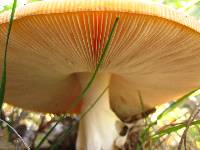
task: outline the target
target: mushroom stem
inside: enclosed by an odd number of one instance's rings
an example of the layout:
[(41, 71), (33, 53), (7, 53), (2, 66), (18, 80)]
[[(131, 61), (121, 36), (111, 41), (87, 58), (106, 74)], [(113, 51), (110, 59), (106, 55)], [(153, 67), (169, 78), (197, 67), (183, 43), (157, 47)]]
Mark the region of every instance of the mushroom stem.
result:
[[(107, 90), (101, 97), (94, 107), (90, 110), (87, 114), (80, 122), (79, 126), (77, 142), (76, 144), (77, 150), (112, 150), (114, 141), (115, 140), (117, 136), (117, 132), (115, 126), (115, 122), (120, 119), (117, 118), (117, 117), (110, 108), (109, 97), (109, 91)], [(95, 101), (97, 98), (102, 92), (109, 84), (110, 79), (110, 75), (108, 74), (97, 74), (96, 78), (92, 85), (83, 99), (83, 104), (81, 109), (82, 113), (86, 111)], [(78, 75), (82, 89), (83, 88), (87, 85), (87, 83), (91, 76), (91, 74), (86, 73), (82, 73)]]

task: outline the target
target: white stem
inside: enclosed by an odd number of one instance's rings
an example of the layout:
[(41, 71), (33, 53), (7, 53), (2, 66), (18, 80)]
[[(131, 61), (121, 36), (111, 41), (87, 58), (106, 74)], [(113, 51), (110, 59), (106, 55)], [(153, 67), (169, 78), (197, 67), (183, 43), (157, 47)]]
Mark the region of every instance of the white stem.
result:
[[(80, 122), (79, 127), (78, 136), (76, 146), (77, 146), (77, 150), (112, 150), (114, 142), (117, 136), (117, 132), (115, 127), (115, 123), (118, 119), (117, 117), (110, 108), (109, 99), (109, 90), (107, 90), (96, 104), (87, 114)], [(94, 103), (97, 98), (109, 84), (110, 76), (111, 75), (105, 74), (98, 74), (95, 80), (85, 96), (84, 95), (83, 104), (81, 111), (84, 112)], [(91, 74), (90, 74), (83, 73), (78, 75), (82, 88), (84, 88), (88, 82), (91, 76)]]

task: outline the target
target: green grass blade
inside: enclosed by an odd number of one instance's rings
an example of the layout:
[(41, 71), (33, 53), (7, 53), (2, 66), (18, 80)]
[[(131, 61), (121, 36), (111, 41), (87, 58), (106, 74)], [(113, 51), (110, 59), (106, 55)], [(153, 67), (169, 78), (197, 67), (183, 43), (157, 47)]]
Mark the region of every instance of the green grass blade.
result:
[(108, 85), (103, 91), (97, 98), (91, 106), (84, 112), (82, 114), (80, 117), (80, 120), (84, 118), (89, 111), (94, 107), (103, 95), (108, 89)]
[(6, 84), (6, 80), (7, 64), (7, 55), (8, 47), (10, 36), (12, 26), (14, 18), (14, 14), (16, 9), (17, 4), (17, 0), (14, 0), (12, 8), (12, 10), (9, 23), (7, 31), (6, 46), (5, 44), (4, 56), (3, 61), (2, 74), (0, 86), (0, 111), (2, 110), (2, 106), (4, 101), (5, 91)]
[[(107, 52), (112, 38), (115, 30), (117, 26), (119, 19), (119, 17), (117, 17), (115, 21), (111, 31), (109, 35), (108, 40), (103, 50), (100, 58), (99, 61), (96, 66), (94, 73), (93, 73), (91, 78), (84, 89), (83, 90), (78, 97), (74, 100), (69, 109), (66, 113), (71, 113), (74, 108), (80, 101), (82, 97), (86, 94), (88, 90), (91, 86), (93, 82), (94, 81), (97, 74), (104, 60), (105, 56)], [(62, 116), (57, 122), (48, 132), (44, 137), (39, 143), (36, 147), (36, 149), (34, 150), (39, 150), (39, 149), (43, 143), (47, 138), (52, 131), (54, 130), (58, 123), (59, 122), (64, 118)]]
[[(148, 122), (147, 117), (144, 118), (145, 124), (145, 129), (140, 133), (140, 137), (141, 144), (144, 143), (145, 139), (146, 135), (147, 137), (149, 133), (147, 129), (148, 129)], [(142, 109), (141, 114), (145, 113), (144, 112), (144, 108), (145, 110), (144, 106), (143, 99), (140, 91), (138, 91), (139, 99), (140, 101), (141, 111)], [(141, 149), (142, 145), (139, 145), (140, 143), (138, 145), (137, 143), (136, 150)]]
[[(166, 129), (164, 129), (158, 132), (151, 136), (151, 137), (153, 141), (156, 141), (163, 136), (167, 134), (171, 134), (170, 133), (178, 131), (178, 130), (183, 128), (187, 126), (187, 123), (180, 123), (180, 124), (170, 127), (169, 127)], [(196, 125), (200, 125), (200, 120), (195, 120), (197, 121), (193, 121), (190, 126)]]
[[(89, 107), (86, 111), (81, 114), (79, 121), (83, 119), (87, 114), (97, 103), (104, 94), (108, 89), (108, 85), (96, 99)], [(71, 126), (65, 130), (64, 135), (62, 138), (62, 140), (60, 140), (56, 143), (53, 145), (52, 146), (50, 150), (56, 150), (58, 147), (63, 141), (65, 136), (66, 136), (70, 133), (68, 132), (75, 126)]]
[(168, 107), (159, 115), (158, 114), (157, 120), (149, 124), (144, 130), (141, 137), (143, 140), (142, 140), (143, 142), (148, 138), (144, 136), (149, 132), (150, 128), (157, 124), (157, 121), (161, 119), (165, 116), (170, 112), (174, 110), (176, 108), (184, 103), (187, 97), (188, 97), (199, 89), (199, 88), (197, 89), (192, 91), (188, 93), (174, 102)]
[(58, 120), (53, 126), (52, 128), (51, 126), (51, 128), (45, 135), (36, 147), (35, 150), (39, 150), (41, 146), (48, 137), (58, 124), (59, 122)]
[[(136, 146), (136, 150), (141, 150), (142, 148), (142, 144), (144, 143), (146, 135), (147, 137), (149, 133), (148, 134), (148, 130), (144, 130), (147, 128), (148, 122), (147, 117), (144, 118), (145, 124), (145, 129), (139, 133), (141, 134), (140, 135), (139, 140), (142, 142), (138, 142), (138, 144)], [(138, 90), (138, 94), (140, 102), (141, 110), (141, 114), (145, 113), (144, 112), (144, 103), (141, 92), (139, 91)]]
[(197, 88), (196, 90), (194, 90), (188, 93), (179, 99), (174, 102), (160, 114), (157, 118), (157, 120), (159, 120), (169, 113), (170, 112), (176, 108), (184, 103), (189, 96), (198, 90)]
[(119, 17), (117, 17), (115, 21), (111, 31), (107, 42), (105, 46), (105, 48), (104, 48), (98, 63), (96, 66), (96, 68), (91, 78), (84, 89), (81, 93), (73, 102), (71, 106), (71, 109), (68, 110), (71, 112), (73, 108), (74, 110), (74, 107), (78, 104), (80, 100), (86, 93), (91, 86), (93, 82), (94, 81), (97, 74), (104, 60), (105, 56), (107, 52), (112, 38), (115, 30), (117, 26), (118, 20), (119, 22)]
[(144, 104), (141, 92), (139, 90), (138, 93), (141, 109), (141, 114), (143, 114), (145, 110), (144, 105)]

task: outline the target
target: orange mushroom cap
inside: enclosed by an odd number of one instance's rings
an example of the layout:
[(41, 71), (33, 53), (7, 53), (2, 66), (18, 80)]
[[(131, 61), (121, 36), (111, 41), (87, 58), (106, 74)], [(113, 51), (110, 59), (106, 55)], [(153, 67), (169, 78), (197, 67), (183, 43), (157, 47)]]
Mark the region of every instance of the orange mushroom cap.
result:
[[(120, 20), (118, 24), (102, 66), (101, 65), (100, 72), (111, 73), (110, 90), (110, 103), (111, 107), (118, 116), (125, 120), (130, 116), (141, 112), (140, 102), (138, 94), (138, 90), (141, 94), (143, 99), (145, 110), (149, 110), (155, 106), (179, 97), (190, 91), (199, 87), (200, 83), (200, 24), (193, 18), (161, 5), (142, 3), (131, 0), (53, 0), (34, 3), (17, 9), (12, 29), (8, 52), (7, 81), (6, 95), (5, 100), (11, 104), (28, 109), (45, 112), (60, 113), (66, 112), (72, 101), (80, 94), (81, 88), (76, 76), (79, 72), (93, 72), (107, 40), (115, 19), (119, 16)], [(10, 13), (7, 12), (0, 15), (0, 48), (3, 49), (5, 45), (6, 33)], [(73, 111), (79, 112), (81, 104)]]

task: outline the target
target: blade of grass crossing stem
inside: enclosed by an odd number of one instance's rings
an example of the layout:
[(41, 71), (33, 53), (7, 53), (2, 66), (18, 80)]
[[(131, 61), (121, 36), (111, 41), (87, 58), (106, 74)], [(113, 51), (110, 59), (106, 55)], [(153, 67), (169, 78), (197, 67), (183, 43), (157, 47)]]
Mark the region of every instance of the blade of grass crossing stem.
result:
[(103, 95), (108, 89), (108, 85), (103, 91), (97, 98), (93, 104), (84, 112), (83, 113), (80, 118), (79, 120), (83, 119), (86, 115), (97, 103)]
[[(96, 99), (87, 109), (86, 111), (81, 114), (79, 121), (83, 119), (92, 108), (97, 104), (100, 99), (108, 89), (108, 85)], [(62, 139), (57, 142), (53, 145), (52, 146), (50, 150), (57, 150), (55, 149), (59, 147), (58, 146), (63, 142), (65, 136), (68, 135), (69, 131), (75, 126), (70, 126), (70, 127), (64, 130), (65, 131), (63, 137), (62, 135)]]
[(4, 53), (3, 63), (2, 70), (1, 84), (0, 87), (0, 111), (2, 110), (2, 106), (4, 101), (5, 92), (6, 82), (6, 73), (7, 69), (6, 71), (7, 63), (7, 55), (9, 40), (12, 26), (14, 17), (15, 9), (16, 11), (17, 0), (14, 0), (12, 8), (12, 10), (9, 23), (7, 31), (7, 35), (5, 48)]
[(107, 42), (104, 48), (100, 58), (96, 66), (94, 73), (93, 73), (91, 78), (87, 84), (86, 86), (81, 93), (73, 102), (71, 106), (71, 109), (69, 109), (70, 113), (78, 103), (80, 100), (86, 93), (91, 86), (93, 82), (94, 81), (97, 74), (104, 60), (105, 56), (107, 52), (112, 38), (115, 30), (117, 26), (118, 20), (119, 22), (119, 17), (117, 17), (115, 21), (111, 31)]
[[(81, 99), (86, 93), (91, 86), (93, 82), (94, 81), (97, 74), (104, 60), (106, 53), (107, 52), (111, 41), (115, 30), (117, 26), (119, 19), (119, 17), (117, 17), (115, 21), (111, 31), (108, 38), (107, 42), (103, 50), (100, 58), (97, 64), (94, 72), (91, 77), (91, 78), (84, 89), (82, 91), (80, 94), (73, 102), (67, 113), (71, 113), (71, 112), (74, 108), (79, 102)], [(40, 147), (47, 138), (49, 135), (54, 129), (63, 118), (64, 117), (60, 117), (56, 123), (47, 133), (44, 137), (39, 143), (36, 147), (36, 150), (39, 150)]]

